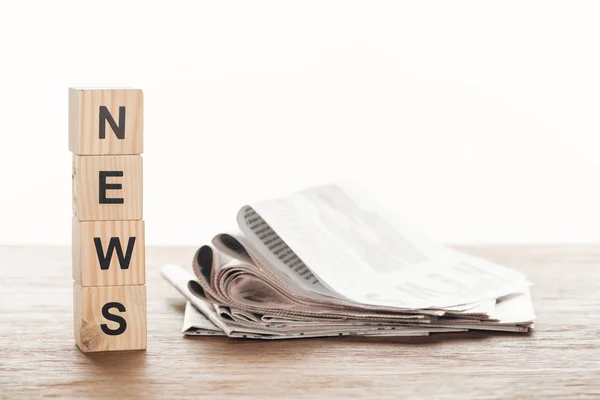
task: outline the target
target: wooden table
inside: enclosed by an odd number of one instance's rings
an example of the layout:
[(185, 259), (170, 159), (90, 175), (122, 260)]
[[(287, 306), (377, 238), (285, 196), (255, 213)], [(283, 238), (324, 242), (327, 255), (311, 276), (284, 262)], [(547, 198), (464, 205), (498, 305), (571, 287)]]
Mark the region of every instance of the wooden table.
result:
[(538, 316), (536, 331), (531, 335), (470, 333), (439, 334), (424, 338), (393, 339), (339, 338), (280, 341), (235, 340), (227, 338), (184, 338), (179, 332), (182, 324), (184, 299), (159, 276), (160, 265), (169, 262), (189, 266), (194, 249), (181, 247), (152, 247), (147, 249), (148, 295), (148, 351), (82, 355), (73, 342), (71, 259), (69, 247), (0, 247), (0, 397), (14, 399), (44, 396), (63, 398), (161, 398), (182, 397), (191, 398), (286, 397), (302, 399), (315, 398), (386, 398), (427, 397), (461, 399), (466, 397), (489, 398), (600, 398), (600, 246), (571, 246), (523, 247), (503, 246), (462, 248), (467, 251), (526, 272), (535, 285), (532, 289), (534, 305)]

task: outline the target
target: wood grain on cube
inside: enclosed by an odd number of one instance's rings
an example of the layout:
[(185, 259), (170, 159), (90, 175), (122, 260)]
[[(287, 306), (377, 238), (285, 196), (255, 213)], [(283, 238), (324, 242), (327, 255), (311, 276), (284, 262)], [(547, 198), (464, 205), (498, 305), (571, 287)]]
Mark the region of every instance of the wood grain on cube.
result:
[(74, 214), (79, 221), (118, 220), (142, 220), (143, 196), (142, 156), (138, 155), (116, 156), (75, 156), (73, 158), (73, 190)]
[(143, 92), (138, 89), (87, 89), (69, 88), (69, 150), (75, 154), (84, 155), (110, 155), (143, 154)]
[(74, 281), (73, 288), (75, 339), (77, 346), (84, 352), (90, 352), (124, 350), (137, 350), (146, 349), (147, 343), (146, 296), (146, 285), (97, 287), (82, 287)]
[(145, 225), (143, 220), (135, 221), (79, 221), (73, 217), (72, 226), (72, 261), (73, 279), (82, 286), (105, 286), (140, 285), (145, 283)]

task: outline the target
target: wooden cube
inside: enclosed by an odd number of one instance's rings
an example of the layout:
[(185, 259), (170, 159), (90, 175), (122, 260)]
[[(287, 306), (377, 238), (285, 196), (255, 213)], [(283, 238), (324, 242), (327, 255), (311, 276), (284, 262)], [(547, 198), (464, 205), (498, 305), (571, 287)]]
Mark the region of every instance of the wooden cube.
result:
[(110, 155), (139, 154), (143, 153), (143, 92), (138, 89), (89, 89), (69, 88), (69, 151), (79, 155)]
[(79, 221), (73, 217), (72, 226), (72, 259), (73, 279), (82, 286), (108, 286), (141, 285), (145, 283), (145, 246), (144, 221)]
[(74, 302), (74, 329), (76, 345), (84, 352), (146, 349), (147, 344), (146, 295), (146, 285), (98, 287), (83, 287), (75, 282), (73, 286)]
[(113, 156), (75, 156), (73, 158), (73, 212), (79, 221), (116, 220), (142, 220), (142, 195), (143, 191), (142, 160), (141, 155)]

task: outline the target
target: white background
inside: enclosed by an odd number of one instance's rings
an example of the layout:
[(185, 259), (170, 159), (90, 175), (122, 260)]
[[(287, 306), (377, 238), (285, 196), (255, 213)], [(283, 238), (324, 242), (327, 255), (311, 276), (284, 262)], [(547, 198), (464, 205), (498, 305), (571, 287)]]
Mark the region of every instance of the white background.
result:
[(312, 184), (347, 179), (356, 179), (427, 234), (446, 243), (543, 243), (600, 241), (600, 22), (599, 2), (387, 2), (306, 1), (164, 2), (80, 1), (2, 2), (0, 6), (0, 243), (70, 244), (71, 202), (71, 156), (67, 148), (67, 86), (132, 86), (145, 90), (144, 214), (148, 244), (196, 244), (222, 228), (233, 226), (236, 208), (250, 201), (286, 193)]

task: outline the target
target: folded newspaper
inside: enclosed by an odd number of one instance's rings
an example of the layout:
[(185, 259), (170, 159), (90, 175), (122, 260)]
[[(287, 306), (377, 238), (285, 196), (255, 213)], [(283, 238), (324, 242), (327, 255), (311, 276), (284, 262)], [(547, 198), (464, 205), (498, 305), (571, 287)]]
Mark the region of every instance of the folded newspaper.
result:
[(238, 230), (216, 235), (211, 244), (200, 247), (193, 258), (193, 274), (178, 266), (165, 265), (161, 274), (188, 299), (183, 332), (190, 335), (218, 335), (262, 339), (278, 339), (353, 335), (376, 336), (422, 336), (438, 332), (457, 332), (475, 330), (526, 332), (533, 328), (534, 313), (529, 292), (530, 283), (522, 273), (438, 244), (418, 233), (367, 196), (359, 187), (345, 185), (326, 185), (307, 189), (285, 197), (243, 206), (237, 216)]

